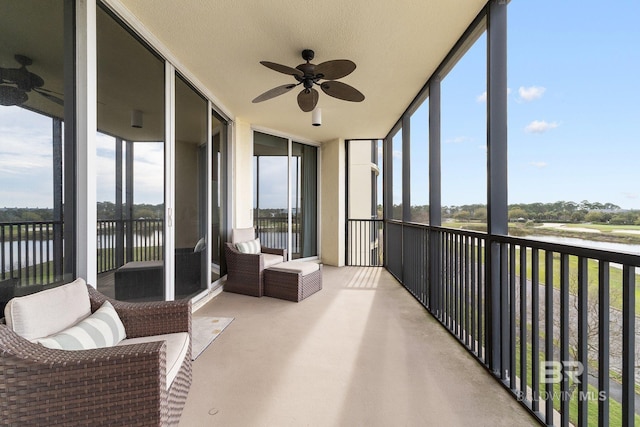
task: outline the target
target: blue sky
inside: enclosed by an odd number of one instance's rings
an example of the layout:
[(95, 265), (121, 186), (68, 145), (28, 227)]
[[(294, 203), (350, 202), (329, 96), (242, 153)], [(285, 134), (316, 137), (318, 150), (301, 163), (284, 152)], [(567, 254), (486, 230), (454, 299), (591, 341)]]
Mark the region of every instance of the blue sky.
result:
[[(640, 31), (636, 23), (640, 18), (640, 1), (626, 0), (609, 5), (593, 1), (535, 1), (513, 0), (509, 7), (508, 69), (509, 103), (509, 203), (555, 202), (559, 200), (612, 202), (624, 208), (640, 209), (640, 134), (636, 125), (640, 120), (638, 98), (640, 94)], [(486, 202), (486, 120), (484, 95), (486, 90), (486, 37), (482, 36), (442, 82), (442, 205), (457, 205)], [(428, 160), (425, 143), (415, 143), (412, 151), (412, 204), (428, 204), (427, 171), (424, 166)], [(429, 109), (425, 107), (415, 113), (411, 122), (412, 141), (426, 141), (426, 119)], [(400, 157), (395, 143), (397, 165)], [(394, 204), (401, 201), (394, 193)]]
[[(628, 209), (640, 209), (640, 103), (640, 31), (636, 23), (640, 20), (640, 0), (623, 0), (610, 4), (592, 1), (512, 0), (508, 8), (509, 30), (508, 47), (509, 129), (509, 203), (553, 202), (558, 200), (611, 202)], [(482, 36), (442, 82), (442, 205), (486, 203), (486, 123), (484, 94), (486, 90), (486, 37)], [(51, 207), (50, 121), (20, 109), (0, 106), (0, 206)], [(427, 105), (412, 116), (412, 204), (428, 204)], [(163, 157), (161, 144), (148, 144), (136, 149), (136, 202), (158, 203), (162, 196), (162, 182), (156, 178), (160, 172)], [(113, 144), (103, 137), (98, 139), (98, 200), (113, 200)], [(398, 204), (401, 200), (397, 191), (393, 200)]]

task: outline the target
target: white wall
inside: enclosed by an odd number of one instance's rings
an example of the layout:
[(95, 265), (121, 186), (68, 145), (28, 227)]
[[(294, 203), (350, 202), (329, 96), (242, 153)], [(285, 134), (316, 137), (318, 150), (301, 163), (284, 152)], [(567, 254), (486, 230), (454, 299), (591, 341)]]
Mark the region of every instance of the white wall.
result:
[(321, 153), (322, 163), (322, 168), (321, 198), (322, 202), (320, 220), (322, 224), (321, 231), (321, 245), (322, 263), (337, 266), (344, 266), (345, 250), (345, 144), (343, 139), (336, 139), (323, 144)]
[(231, 222), (233, 228), (253, 227), (253, 131), (250, 124), (237, 120), (235, 124), (235, 139), (231, 144), (232, 156), (232, 160), (229, 172), (233, 174), (232, 192), (230, 201), (233, 207), (233, 217)]

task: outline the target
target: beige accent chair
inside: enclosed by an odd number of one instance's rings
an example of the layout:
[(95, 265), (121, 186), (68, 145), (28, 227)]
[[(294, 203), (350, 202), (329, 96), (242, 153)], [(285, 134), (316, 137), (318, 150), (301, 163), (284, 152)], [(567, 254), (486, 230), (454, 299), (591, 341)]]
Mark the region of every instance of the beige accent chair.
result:
[(225, 252), (227, 267), (227, 279), (224, 287), (224, 291), (237, 293), (259, 297), (263, 296), (264, 288), (264, 269), (277, 264), (284, 262), (287, 256), (286, 249), (277, 249), (260, 246), (260, 253), (242, 253), (238, 250), (236, 244), (244, 242), (248, 242), (256, 239), (255, 229), (251, 227), (249, 228), (236, 228), (232, 230), (231, 242), (225, 243)]

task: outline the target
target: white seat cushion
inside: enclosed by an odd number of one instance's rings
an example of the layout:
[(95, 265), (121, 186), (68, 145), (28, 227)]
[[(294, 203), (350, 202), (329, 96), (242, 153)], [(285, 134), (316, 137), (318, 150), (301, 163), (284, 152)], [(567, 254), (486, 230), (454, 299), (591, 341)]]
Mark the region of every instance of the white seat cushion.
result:
[(300, 273), (304, 276), (319, 270), (319, 264), (311, 262), (301, 261), (288, 261), (276, 265), (269, 268), (270, 270), (275, 271), (294, 273)]
[(126, 339), (119, 342), (117, 346), (160, 341), (166, 341), (166, 388), (168, 389), (177, 375), (181, 367), (187, 353), (189, 347), (190, 339), (189, 334), (185, 332), (176, 333)]
[(50, 289), (24, 296), (11, 299), (5, 308), (6, 325), (19, 335), (28, 340), (33, 340), (57, 333), (74, 325), (91, 314), (90, 302), (86, 283), (81, 277), (72, 282)]
[(264, 253), (262, 255), (264, 262), (264, 268), (267, 268), (283, 262), (284, 260), (283, 256), (274, 254)]

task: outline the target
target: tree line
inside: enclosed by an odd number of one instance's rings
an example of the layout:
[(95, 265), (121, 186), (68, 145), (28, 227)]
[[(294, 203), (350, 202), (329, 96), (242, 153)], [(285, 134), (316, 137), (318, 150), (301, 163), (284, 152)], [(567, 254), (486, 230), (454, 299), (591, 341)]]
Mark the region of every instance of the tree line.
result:
[[(517, 222), (553, 222), (576, 223), (588, 222), (621, 225), (640, 225), (640, 210), (624, 210), (612, 203), (589, 202), (585, 200), (580, 202), (560, 201), (549, 203), (540, 203), (542, 202), (512, 204), (508, 205), (508, 216), (510, 221)], [(487, 221), (487, 208), (485, 204), (467, 204), (463, 205), (442, 206), (441, 213), (443, 220), (448, 219), (458, 221)], [(410, 208), (411, 222), (428, 223), (429, 215), (429, 205), (417, 205)], [(397, 219), (402, 218), (402, 205), (393, 205), (392, 216)], [(378, 206), (379, 216), (382, 212), (382, 206)]]
[[(54, 221), (54, 212), (52, 208), (9, 208), (5, 207), (0, 209), (0, 222), (29, 222)], [(159, 219), (163, 218), (164, 212), (164, 204), (153, 205), (149, 204), (133, 204), (133, 219)], [(109, 202), (97, 202), (97, 217), (101, 220), (111, 220), (116, 218), (116, 207), (115, 203)]]

